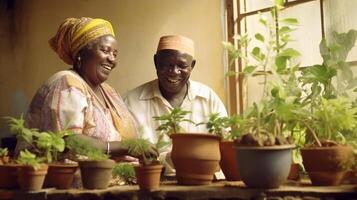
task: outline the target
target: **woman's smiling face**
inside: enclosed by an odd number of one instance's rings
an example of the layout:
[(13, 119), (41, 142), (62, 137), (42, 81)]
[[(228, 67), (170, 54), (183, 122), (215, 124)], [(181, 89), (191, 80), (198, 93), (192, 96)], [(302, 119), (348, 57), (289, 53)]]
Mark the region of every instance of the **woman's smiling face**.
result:
[(116, 58), (118, 53), (117, 42), (113, 36), (109, 35), (104, 35), (89, 43), (78, 53), (81, 58), (81, 65), (79, 70), (82, 77), (88, 82), (93, 85), (98, 85), (107, 80), (109, 76), (111, 71), (115, 68), (117, 63)]

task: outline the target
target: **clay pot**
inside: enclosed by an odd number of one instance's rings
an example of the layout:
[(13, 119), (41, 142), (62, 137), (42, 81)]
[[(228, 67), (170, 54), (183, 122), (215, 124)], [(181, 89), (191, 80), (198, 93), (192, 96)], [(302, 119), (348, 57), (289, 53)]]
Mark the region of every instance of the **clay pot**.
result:
[(142, 165), (136, 166), (134, 167), (136, 176), (137, 178), (137, 182), (139, 186), (140, 190), (147, 190), (149, 191), (154, 190), (159, 188), (160, 182), (160, 177), (163, 166), (164, 165), (158, 164), (154, 164), (152, 165), (148, 165), (146, 166)]
[(292, 163), (290, 169), (290, 171), (288, 177), (289, 180), (299, 180), (300, 176), (299, 178), (299, 171), (300, 167), (299, 164), (295, 163)]
[(91, 189), (104, 189), (108, 187), (112, 174), (112, 170), (115, 164), (115, 161), (108, 159), (106, 160), (102, 160), (98, 161), (88, 160), (79, 161), (79, 165), (81, 173), (81, 177), (82, 183), (84, 188)]
[(353, 155), (353, 151), (352, 147), (348, 146), (332, 146), (328, 147), (316, 147), (302, 148), (301, 151), (304, 166), (311, 180), (312, 185), (323, 186), (329, 186), (340, 185), (342, 181), (345, 176), (346, 171), (344, 165)]
[(219, 145), (221, 137), (216, 136), (207, 134), (193, 133), (181, 133), (170, 135), (173, 145), (171, 155), (174, 166), (176, 170), (176, 177), (179, 185), (206, 185), (211, 183), (213, 179), (214, 174), (219, 168), (220, 154)]
[(8, 164), (4, 165), (0, 165), (0, 188), (3, 189), (15, 189), (19, 187), (17, 180), (17, 168), (21, 165), (15, 164)]
[(286, 181), (290, 170), (292, 158), (292, 149), (296, 146), (292, 145), (278, 145), (276, 146), (265, 146), (261, 147), (249, 146), (236, 146), (237, 154), (237, 162), (239, 173), (243, 181), (248, 187), (257, 188), (278, 188), (282, 183)]
[(74, 175), (79, 165), (75, 164), (63, 164), (57, 163), (59, 164), (50, 164), (49, 167), (47, 175), (45, 181), (45, 187), (54, 187), (58, 189), (66, 189), (71, 188), (74, 177)]
[(225, 176), (226, 180), (231, 181), (240, 181), (241, 179), (239, 175), (236, 157), (236, 150), (232, 147), (234, 147), (234, 142), (232, 141), (221, 141), (220, 146), (221, 158), (220, 162), (220, 166)]
[(27, 190), (36, 191), (42, 189), (42, 188), (48, 168), (48, 165), (44, 164), (42, 164), (40, 168), (40, 169), (35, 170), (32, 166), (19, 166), (18, 169), (18, 182), (22, 190)]

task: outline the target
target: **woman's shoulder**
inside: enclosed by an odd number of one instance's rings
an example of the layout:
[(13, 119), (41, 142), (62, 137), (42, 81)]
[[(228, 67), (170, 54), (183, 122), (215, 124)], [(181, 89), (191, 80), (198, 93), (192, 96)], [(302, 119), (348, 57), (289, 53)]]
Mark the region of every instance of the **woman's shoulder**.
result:
[(60, 71), (51, 76), (46, 83), (46, 85), (50, 86), (53, 85), (61, 85), (64, 87), (69, 88), (73, 87), (82, 91), (83, 93), (85, 90), (84, 80), (77, 74), (72, 70), (62, 70), (64, 71)]

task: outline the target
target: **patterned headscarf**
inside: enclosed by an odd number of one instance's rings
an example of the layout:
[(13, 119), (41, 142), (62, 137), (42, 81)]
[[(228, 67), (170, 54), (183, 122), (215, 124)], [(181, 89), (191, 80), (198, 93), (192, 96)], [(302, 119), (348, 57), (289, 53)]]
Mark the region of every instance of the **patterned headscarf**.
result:
[(115, 36), (111, 23), (105, 20), (101, 19), (95, 19), (84, 17), (80, 18), (66, 18), (60, 26), (55, 36), (49, 40), (49, 43), (52, 48), (59, 56), (64, 62), (70, 65), (74, 65), (75, 57), (77, 54), (85, 45), (99, 37), (105, 35), (110, 35)]

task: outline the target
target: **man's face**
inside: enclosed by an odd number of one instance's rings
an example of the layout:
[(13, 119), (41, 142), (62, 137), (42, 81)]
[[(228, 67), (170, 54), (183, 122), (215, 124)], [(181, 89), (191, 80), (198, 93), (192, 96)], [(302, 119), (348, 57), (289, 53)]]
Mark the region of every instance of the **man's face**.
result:
[(156, 53), (154, 58), (156, 69), (157, 74), (159, 82), (160, 88), (163, 92), (174, 94), (179, 93), (186, 84), (189, 79), (192, 70), (195, 64), (195, 61), (192, 56), (189, 55), (176, 50), (162, 50)]

